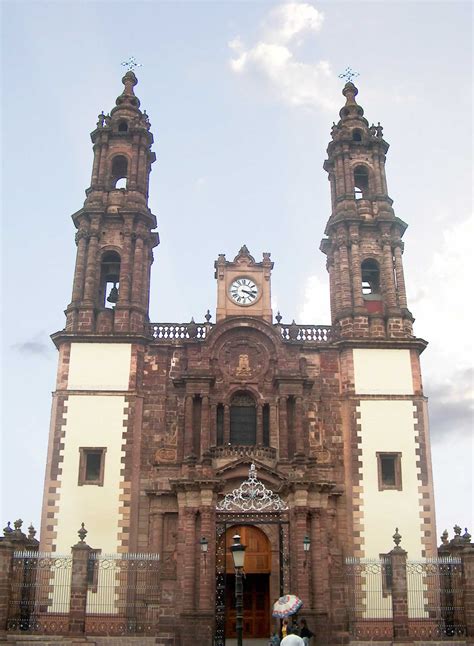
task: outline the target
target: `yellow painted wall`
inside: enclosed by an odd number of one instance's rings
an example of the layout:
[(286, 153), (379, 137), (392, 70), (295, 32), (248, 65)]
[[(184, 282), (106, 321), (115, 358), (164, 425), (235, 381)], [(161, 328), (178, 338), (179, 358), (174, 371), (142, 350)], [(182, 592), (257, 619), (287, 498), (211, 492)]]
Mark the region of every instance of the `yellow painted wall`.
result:
[[(359, 432), (362, 464), (360, 471), (362, 478), (363, 543), (366, 557), (377, 557), (381, 553), (388, 552), (394, 545), (391, 538), (397, 526), (402, 536), (402, 546), (408, 553), (410, 559), (421, 559), (422, 539), (420, 514), (421, 496), (418, 491), (419, 483), (419, 468), (415, 465), (417, 461), (413, 412), (414, 407), (411, 401), (371, 400), (373, 401), (361, 401), (358, 411), (361, 415)], [(402, 490), (379, 490), (376, 452), (401, 452)]]
[(413, 394), (413, 384), (409, 350), (385, 349), (353, 349), (355, 389), (356, 394)]
[(71, 343), (71, 350), (68, 383), (68, 389), (73, 390), (128, 390), (131, 358), (131, 344), (124, 344), (112, 343), (108, 344), (100, 343)]
[[(87, 541), (90, 546), (109, 553), (117, 553), (118, 543), (117, 537), (119, 530), (119, 500), (123, 451), (122, 446), (123, 423), (126, 418), (124, 414), (125, 397), (120, 395), (71, 395), (68, 400), (64, 432), (61, 469), (57, 521), (57, 531), (56, 546), (57, 552), (68, 552), (71, 546), (78, 541), (77, 531), (83, 521), (88, 532)], [(92, 485), (78, 486), (80, 447), (106, 447), (104, 478), (104, 486)]]

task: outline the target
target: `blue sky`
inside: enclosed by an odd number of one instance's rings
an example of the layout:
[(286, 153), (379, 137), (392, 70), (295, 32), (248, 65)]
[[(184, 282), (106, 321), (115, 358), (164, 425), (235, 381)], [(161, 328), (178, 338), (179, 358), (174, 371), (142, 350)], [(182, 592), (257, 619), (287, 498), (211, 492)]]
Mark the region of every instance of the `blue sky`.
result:
[(288, 322), (329, 323), (326, 260), (318, 249), (330, 210), (329, 184), (322, 168), (331, 125), (343, 103), (339, 73), (349, 65), (360, 72), (358, 100), (370, 122), (381, 122), (390, 147), (387, 164), (389, 192), (397, 215), (410, 225), (405, 235), (405, 268), (410, 307), (416, 318), (415, 333), (431, 342), (423, 355), (424, 385), (430, 400), (433, 458), (439, 534), (456, 523), (472, 528), (473, 504), (472, 332), (469, 320), (472, 271), (472, 8), (469, 2), (108, 2), (2, 2), (2, 302), (2, 523), (19, 517), (39, 525), (51, 395), (55, 382), (56, 351), (48, 335), (64, 327), (63, 311), (70, 299), (75, 253), (74, 228), (69, 216), (81, 207), (90, 178), (92, 155), (90, 136), (101, 110), (110, 111), (121, 88), (122, 62), (132, 54), (142, 63), (136, 92), (151, 119), (157, 157), (151, 177), (150, 204), (156, 214), (161, 240), (152, 270), (151, 320), (167, 322), (201, 320), (208, 308), (215, 313), (214, 261), (221, 252), (232, 258), (244, 242), (256, 257), (269, 250), (275, 263), (272, 284), (274, 305)]

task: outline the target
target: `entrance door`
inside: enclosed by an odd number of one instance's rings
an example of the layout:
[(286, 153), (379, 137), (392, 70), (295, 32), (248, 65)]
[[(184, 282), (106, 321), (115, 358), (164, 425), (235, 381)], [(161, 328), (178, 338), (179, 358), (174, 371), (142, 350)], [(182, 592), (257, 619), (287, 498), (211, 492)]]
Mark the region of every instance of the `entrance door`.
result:
[(269, 588), (271, 565), (271, 556), (270, 543), (264, 532), (254, 526), (234, 526), (228, 529), (225, 536), (226, 544), (226, 636), (231, 638), (236, 636), (235, 627), (235, 576), (232, 557), (228, 552), (229, 546), (233, 543), (232, 536), (236, 533), (240, 535), (242, 544), (246, 545), (244, 570), (243, 587), (244, 594), (243, 599), (244, 610), (243, 631), (244, 638), (268, 638), (270, 631), (270, 592)]

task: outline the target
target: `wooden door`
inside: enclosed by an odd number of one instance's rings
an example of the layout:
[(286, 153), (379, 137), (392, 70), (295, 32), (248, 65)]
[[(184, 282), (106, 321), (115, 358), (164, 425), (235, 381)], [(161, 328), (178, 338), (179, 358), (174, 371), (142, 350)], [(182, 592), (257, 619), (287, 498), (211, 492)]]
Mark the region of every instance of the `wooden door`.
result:
[[(248, 574), (243, 580), (243, 636), (248, 639), (253, 638), (268, 638), (270, 634), (270, 619), (269, 574)], [(235, 625), (236, 616), (235, 609), (235, 575), (227, 575), (226, 582), (226, 637), (233, 638), (236, 636)]]
[(236, 636), (235, 629), (235, 577), (232, 557), (228, 550), (233, 541), (232, 536), (236, 534), (240, 535), (242, 544), (246, 546), (243, 585), (244, 596), (243, 629), (244, 638), (268, 638), (270, 633), (270, 603), (269, 588), (271, 565), (271, 556), (270, 543), (264, 532), (257, 527), (249, 525), (238, 525), (228, 529), (225, 536), (226, 548), (226, 636), (231, 638)]

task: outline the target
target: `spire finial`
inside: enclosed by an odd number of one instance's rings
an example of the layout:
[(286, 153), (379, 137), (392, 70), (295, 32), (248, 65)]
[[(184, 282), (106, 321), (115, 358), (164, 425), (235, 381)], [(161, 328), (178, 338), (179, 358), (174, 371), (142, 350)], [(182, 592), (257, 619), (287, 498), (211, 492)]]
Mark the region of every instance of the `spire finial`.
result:
[(131, 71), (133, 72), (137, 67), (141, 67), (143, 65), (139, 63), (138, 63), (135, 58), (134, 56), (130, 56), (128, 60), (121, 63), (122, 66), (127, 68), (127, 71)]
[(352, 79), (360, 75), (359, 73), (355, 71), (350, 67), (346, 67), (346, 68), (343, 73), (339, 74), (338, 77), (342, 79), (346, 79), (346, 83), (352, 83)]

